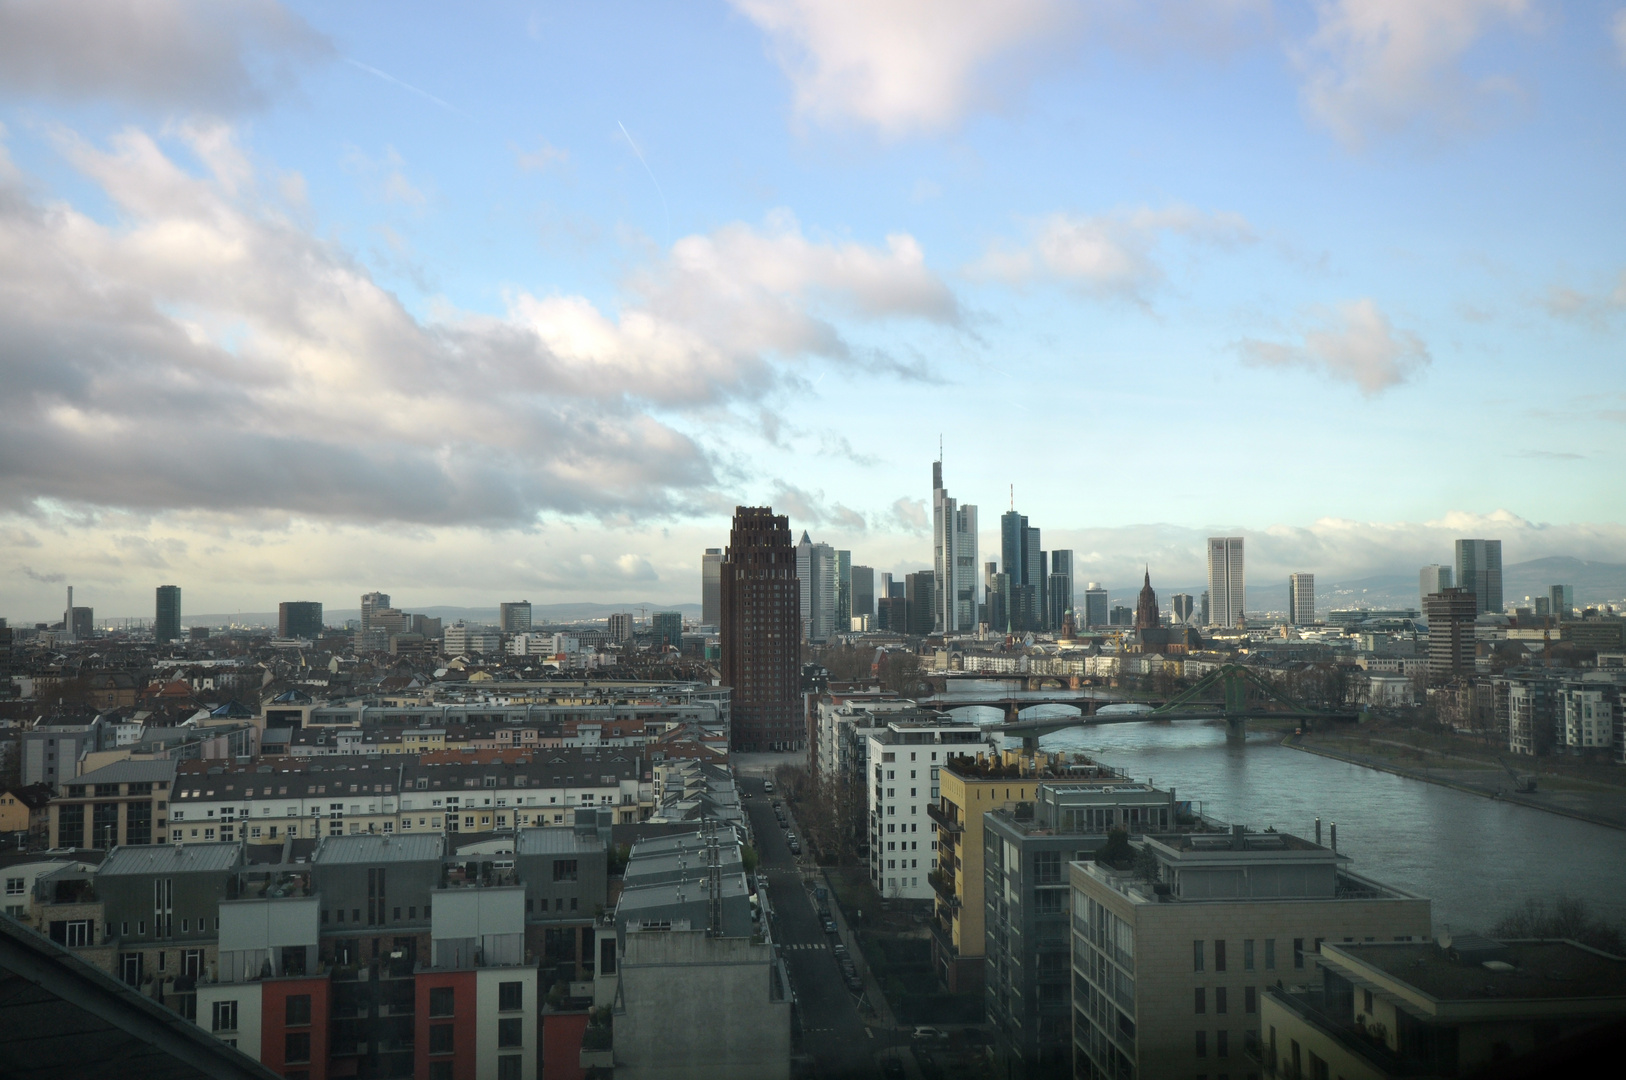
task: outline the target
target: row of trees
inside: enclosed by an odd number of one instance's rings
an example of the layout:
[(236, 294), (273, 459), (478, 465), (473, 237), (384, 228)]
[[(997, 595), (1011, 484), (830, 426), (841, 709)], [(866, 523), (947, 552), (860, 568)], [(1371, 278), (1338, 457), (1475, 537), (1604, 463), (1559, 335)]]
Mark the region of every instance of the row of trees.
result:
[(775, 782), (779, 791), (795, 804), (795, 811), (804, 835), (826, 861), (848, 866), (859, 861), (860, 848), (864, 841), (868, 813), (865, 790), (862, 784), (845, 784), (835, 777), (821, 777), (817, 782), (805, 767), (781, 766), (775, 772)]
[(877, 665), (877, 650), (847, 645), (831, 645), (818, 650), (817, 658), (833, 682), (865, 682), (878, 681), (882, 688), (908, 697), (922, 692), (924, 687), (921, 659), (917, 654), (902, 650), (883, 652)]

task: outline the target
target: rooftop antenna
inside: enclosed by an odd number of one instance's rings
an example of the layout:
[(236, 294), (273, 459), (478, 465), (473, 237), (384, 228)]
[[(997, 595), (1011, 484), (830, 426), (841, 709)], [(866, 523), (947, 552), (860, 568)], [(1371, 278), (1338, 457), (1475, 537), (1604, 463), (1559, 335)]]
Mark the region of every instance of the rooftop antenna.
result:
[(1014, 511), (1014, 482), (1010, 486), (1010, 508), (1013, 513)]

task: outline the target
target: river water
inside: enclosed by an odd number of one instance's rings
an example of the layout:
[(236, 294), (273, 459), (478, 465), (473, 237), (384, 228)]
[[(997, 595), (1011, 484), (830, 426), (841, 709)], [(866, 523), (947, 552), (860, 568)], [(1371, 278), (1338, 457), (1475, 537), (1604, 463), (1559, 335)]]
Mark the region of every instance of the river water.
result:
[[(1175, 791), (1210, 817), (1259, 829), (1269, 826), (1313, 839), (1315, 817), (1322, 817), (1325, 842), (1331, 823), (1338, 823), (1338, 851), (1351, 857), (1351, 871), (1432, 899), (1435, 927), (1486, 931), (1501, 915), (1530, 897), (1581, 896), (1596, 915), (1626, 924), (1626, 832), (1282, 747), (1277, 733), (1259, 731), (1239, 742), (1227, 738), (1224, 722), (1177, 721), (1154, 723), (1121, 723), (1063, 731), (1040, 740), (1046, 751), (1083, 751), (1132, 776)], [(1004, 688), (994, 682), (954, 688), (961, 697), (982, 696)], [(962, 710), (986, 724), (1003, 719), (997, 709)], [(1071, 709), (1036, 707), (1023, 718), (1072, 714)]]

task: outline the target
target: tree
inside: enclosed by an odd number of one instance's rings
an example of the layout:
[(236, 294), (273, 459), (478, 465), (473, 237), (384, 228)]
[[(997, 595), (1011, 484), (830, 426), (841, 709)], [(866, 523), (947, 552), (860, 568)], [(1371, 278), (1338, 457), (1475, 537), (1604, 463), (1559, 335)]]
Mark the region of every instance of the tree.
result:
[(1566, 938), (1617, 956), (1626, 956), (1626, 939), (1620, 928), (1592, 916), (1584, 900), (1578, 897), (1561, 895), (1554, 900), (1550, 908), (1544, 899), (1530, 898), (1522, 905), (1512, 910), (1491, 928), (1492, 936), (1503, 939), (1536, 938)]
[(1127, 830), (1115, 828), (1109, 832), (1107, 842), (1094, 854), (1097, 864), (1111, 867), (1115, 869), (1125, 869), (1133, 864), (1136, 854), (1134, 849), (1130, 844)]
[(911, 696), (916, 693), (921, 683), (920, 675), (921, 667), (920, 657), (912, 652), (897, 651), (887, 653), (882, 663), (880, 674), (883, 688), (893, 691), (901, 696)]

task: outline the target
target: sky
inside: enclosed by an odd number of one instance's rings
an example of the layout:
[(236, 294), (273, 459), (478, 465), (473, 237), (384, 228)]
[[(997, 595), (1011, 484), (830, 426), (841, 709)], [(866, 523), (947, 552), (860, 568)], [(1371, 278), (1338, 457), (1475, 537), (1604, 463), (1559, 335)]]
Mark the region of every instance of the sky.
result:
[(1507, 562), (1552, 555), (1626, 563), (1626, 5), (1619, 0), (1001, 0), (736, 0), (594, 5), (0, 0), (0, 617), (59, 619), (65, 584), (102, 616), (151, 614), (154, 585), (181, 584), (187, 611), (266, 610), (293, 598), (352, 608), (362, 590), (389, 591), (400, 607), (596, 601), (698, 602), (701, 549), (725, 544), (734, 506), (770, 504), (812, 535), (897, 575), (930, 566), (930, 465), (941, 449), (950, 494), (980, 507), (982, 559), (998, 558), (998, 516), (1013, 504), (1091, 580), (1198, 582), (1206, 534), (1247, 536), (1251, 583), (1306, 570), (1335, 581), (1447, 562), (1456, 536), (1501, 537)]

